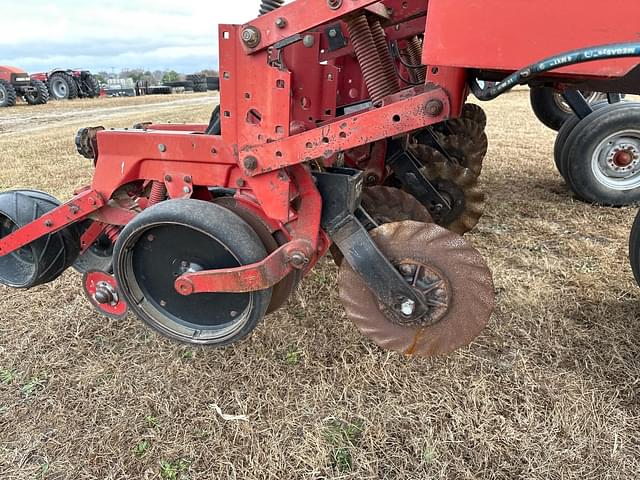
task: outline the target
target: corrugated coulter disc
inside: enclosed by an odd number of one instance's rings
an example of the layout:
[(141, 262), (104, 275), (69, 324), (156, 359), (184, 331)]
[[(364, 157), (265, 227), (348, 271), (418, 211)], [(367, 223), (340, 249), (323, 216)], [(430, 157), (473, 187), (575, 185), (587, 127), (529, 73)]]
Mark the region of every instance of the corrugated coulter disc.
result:
[(491, 273), (480, 253), (461, 237), (436, 225), (407, 221), (383, 225), (370, 232), (375, 243), (389, 260), (409, 282), (424, 293), (427, 304), (431, 306), (427, 314), (427, 320), (409, 324), (400, 322), (381, 306), (362, 278), (345, 262), (340, 269), (339, 280), (340, 297), (348, 316), (364, 334), (381, 347), (410, 355), (429, 356), (447, 354), (471, 342), (487, 324), (493, 309), (495, 296)]
[(436, 149), (423, 145), (418, 145), (412, 148), (414, 153), (423, 165), (421, 170), (424, 175), (441, 194), (447, 198), (452, 206), (451, 212), (443, 216), (436, 212), (431, 212), (436, 223), (458, 234), (463, 234), (474, 228), (484, 212), (485, 200), (485, 195), (478, 185), (478, 177), (469, 169), (441, 160), (442, 156)]
[(482, 173), (483, 162), (488, 150), (488, 141), (486, 135), (480, 138), (475, 140), (464, 134), (456, 134), (440, 137), (440, 144), (451, 157), (457, 161), (459, 165), (469, 169), (478, 176)]
[(462, 117), (472, 120), (482, 126), (483, 130), (486, 129), (487, 123), (487, 116), (485, 112), (479, 105), (466, 103), (463, 107), (462, 113)]
[[(363, 209), (371, 218), (378, 225), (409, 220), (425, 223), (432, 223), (433, 220), (427, 208), (420, 203), (415, 197), (397, 188), (384, 186), (375, 186), (363, 188), (361, 204)], [(343, 255), (335, 244), (331, 246), (330, 250), (336, 265), (341, 266), (343, 259)]]
[(486, 138), (486, 134), (483, 126), (473, 120), (466, 118), (454, 118), (456, 119), (447, 120), (438, 124), (434, 125), (434, 130), (438, 133), (445, 136), (462, 134), (471, 138), (475, 141), (482, 141), (483, 138)]

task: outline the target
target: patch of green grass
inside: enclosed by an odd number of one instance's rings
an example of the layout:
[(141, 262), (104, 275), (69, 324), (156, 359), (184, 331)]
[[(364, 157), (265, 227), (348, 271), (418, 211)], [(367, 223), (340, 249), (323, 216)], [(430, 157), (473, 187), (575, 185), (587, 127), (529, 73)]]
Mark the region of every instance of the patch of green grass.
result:
[(286, 353), (284, 357), (284, 360), (287, 364), (292, 365), (297, 365), (301, 362), (303, 354), (302, 352), (296, 349), (292, 348), (290, 348)]
[(180, 458), (175, 460), (171, 461), (162, 460), (160, 464), (160, 475), (163, 480), (189, 480), (188, 471), (190, 464), (190, 462), (184, 459)]
[(18, 375), (16, 370), (14, 369), (0, 369), (0, 382), (4, 383), (5, 384), (10, 384), (14, 382)]
[(194, 351), (190, 350), (182, 350), (180, 354), (180, 357), (184, 360), (192, 360), (194, 359), (196, 355)]
[(22, 393), (28, 396), (32, 395), (32, 394), (41, 389), (45, 386), (47, 380), (46, 376), (36, 376), (31, 377), (21, 388)]
[(154, 416), (150, 414), (146, 415), (144, 419), (148, 427), (153, 428), (157, 428), (159, 424), (158, 419)]
[(40, 469), (36, 477), (40, 480), (46, 478), (47, 474), (49, 471), (50, 467), (49, 463), (46, 462), (41, 464)]
[(339, 472), (343, 473), (351, 471), (353, 467), (353, 460), (351, 450), (358, 446), (364, 430), (364, 421), (359, 419), (349, 422), (334, 420), (326, 429), (324, 433), (325, 440), (332, 448), (330, 454), (330, 459), (331, 463)]
[(134, 447), (133, 451), (135, 456), (139, 458), (143, 457), (147, 452), (151, 445), (149, 441), (145, 440), (142, 440)]

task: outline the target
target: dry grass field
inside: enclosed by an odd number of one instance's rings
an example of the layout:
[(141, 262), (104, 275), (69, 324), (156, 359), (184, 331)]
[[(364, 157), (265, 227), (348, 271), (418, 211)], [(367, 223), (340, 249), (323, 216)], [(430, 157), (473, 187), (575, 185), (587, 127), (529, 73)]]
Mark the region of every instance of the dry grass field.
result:
[[(486, 215), (469, 239), (486, 256), (495, 276), (497, 307), (490, 324), (472, 345), (444, 359), (411, 359), (377, 349), (347, 321), (336, 295), (336, 268), (327, 260), (308, 278), (286, 308), (266, 319), (250, 338), (223, 351), (188, 347), (161, 338), (132, 317), (117, 323), (94, 313), (82, 295), (79, 275), (70, 271), (54, 283), (25, 292), (0, 288), (0, 479), (29, 479), (421, 479), (632, 479), (640, 477), (640, 291), (633, 281), (627, 258), (627, 236), (636, 210), (600, 208), (575, 201), (554, 169), (552, 157), (554, 134), (535, 121), (524, 90), (483, 106), (488, 110), (490, 150), (482, 180), (489, 197)], [(81, 126), (128, 127), (139, 121), (208, 121), (215, 97), (183, 96), (143, 100), (84, 101), (0, 110), (0, 190), (27, 186), (47, 190), (66, 200), (75, 187), (90, 182), (91, 163), (74, 153), (73, 136)]]

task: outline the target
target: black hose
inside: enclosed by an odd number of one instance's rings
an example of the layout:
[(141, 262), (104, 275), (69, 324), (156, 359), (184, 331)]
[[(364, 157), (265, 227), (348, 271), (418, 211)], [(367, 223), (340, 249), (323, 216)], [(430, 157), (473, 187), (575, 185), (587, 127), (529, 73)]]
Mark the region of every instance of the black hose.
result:
[(270, 12), (275, 10), (284, 4), (285, 0), (262, 0), (260, 6), (260, 12), (259, 10), (260, 15), (263, 15)]
[(479, 100), (485, 101), (492, 100), (516, 86), (527, 83), (533, 78), (543, 73), (564, 67), (577, 64), (600, 60), (633, 57), (640, 57), (640, 43), (620, 43), (588, 48), (576, 50), (553, 56), (529, 66), (512, 74), (502, 81), (488, 88), (482, 88), (476, 79), (472, 80), (470, 86), (473, 93)]

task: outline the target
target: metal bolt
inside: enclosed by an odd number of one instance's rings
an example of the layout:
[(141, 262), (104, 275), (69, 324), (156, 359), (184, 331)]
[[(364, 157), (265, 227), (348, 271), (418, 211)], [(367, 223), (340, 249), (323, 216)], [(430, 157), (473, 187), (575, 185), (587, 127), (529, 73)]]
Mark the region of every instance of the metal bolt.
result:
[(158, 147), (159, 151), (164, 153), (165, 151), (166, 153), (167, 148), (165, 144), (159, 144)]
[(314, 46), (315, 42), (315, 39), (313, 35), (309, 34), (303, 37), (303, 44), (306, 48), (310, 48)]
[(261, 39), (261, 35), (259, 31), (254, 27), (246, 27), (242, 32), (241, 36), (244, 43), (250, 48), (254, 48), (259, 44)]
[(437, 116), (441, 114), (443, 110), (444, 106), (441, 100), (431, 100), (427, 103), (426, 107), (426, 111), (428, 115), (433, 116)]
[(294, 252), (290, 255), (289, 260), (293, 267), (297, 269), (301, 269), (305, 267), (309, 262), (309, 259), (301, 252)]
[(71, 205), (70, 208), (70, 212), (74, 215), (76, 215), (80, 210), (80, 208), (76, 205)]
[(378, 176), (374, 174), (368, 174), (366, 178), (366, 184), (369, 185), (376, 185), (378, 182)]
[(188, 187), (186, 185), (183, 189), (183, 191), (186, 195), (187, 194), (191, 193), (191, 189)]
[(394, 12), (393, 8), (387, 7), (386, 12), (389, 16), (393, 16)]
[(234, 318), (238, 316), (238, 312), (236, 311), (231, 311), (230, 314), (231, 317)]
[(258, 159), (252, 156), (249, 156), (244, 159), (244, 166), (246, 170), (251, 171), (255, 170), (258, 166)]
[(401, 310), (402, 314), (406, 316), (410, 316), (414, 313), (415, 309), (415, 303), (414, 301), (410, 299), (406, 299), (401, 305)]
[(172, 176), (170, 175), (165, 175), (165, 177), (164, 177), (166, 182), (172, 182)]
[(403, 275), (407, 276), (413, 274), (412, 269), (410, 265), (402, 264), (399, 268), (400, 273)]
[(283, 17), (279, 17), (275, 22), (276, 27), (282, 29), (286, 27), (287, 25), (287, 20), (284, 18)]
[(185, 176), (184, 178), (184, 182), (187, 183), (191, 183), (192, 181), (192, 177), (190, 176)]
[(338, 9), (342, 6), (343, 0), (327, 0), (327, 5), (330, 9), (334, 10)]
[(328, 33), (329, 37), (331, 38), (335, 38), (337, 35), (338, 34), (336, 29), (331, 29)]
[(103, 287), (101, 287), (97, 289), (95, 295), (94, 293), (94, 298), (98, 304), (105, 304), (110, 303), (113, 301), (113, 297), (110, 291)]
[(44, 225), (48, 228), (54, 227), (53, 226), (53, 222), (50, 220), (46, 220), (48, 221), (45, 221)]
[(244, 187), (245, 186), (245, 182), (244, 179), (240, 178), (236, 181), (236, 185), (240, 188)]

